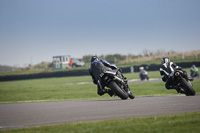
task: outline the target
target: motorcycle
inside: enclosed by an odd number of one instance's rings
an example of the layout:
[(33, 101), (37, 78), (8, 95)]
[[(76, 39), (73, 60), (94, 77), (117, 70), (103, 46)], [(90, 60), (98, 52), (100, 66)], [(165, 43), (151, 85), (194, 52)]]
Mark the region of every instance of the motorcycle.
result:
[(139, 76), (141, 80), (142, 81), (146, 79), (149, 80), (149, 79), (147, 71), (143, 71), (139, 73)]
[(144, 68), (145, 67), (140, 67), (139, 70), (139, 76), (141, 80), (142, 81), (146, 79), (149, 80), (148, 73)]
[(173, 74), (172, 72), (173, 77), (172, 75), (172, 80), (174, 84), (178, 85), (178, 87), (181, 91), (183, 93), (187, 96), (194, 96), (196, 92), (195, 91), (193, 88), (191, 83), (192, 79), (189, 79), (187, 78), (182, 70), (175, 70)]
[(109, 88), (111, 89), (114, 94), (115, 95), (119, 97), (123, 100), (129, 99), (127, 98), (129, 97), (130, 99), (134, 99), (135, 97), (130, 90), (130, 89), (127, 82), (128, 82), (124, 76), (122, 74), (120, 69), (116, 69), (116, 70), (107, 71), (103, 73), (100, 75), (101, 81), (102, 82)]
[(190, 70), (190, 76), (193, 78), (197, 77), (198, 79), (199, 77), (199, 75), (198, 70)]

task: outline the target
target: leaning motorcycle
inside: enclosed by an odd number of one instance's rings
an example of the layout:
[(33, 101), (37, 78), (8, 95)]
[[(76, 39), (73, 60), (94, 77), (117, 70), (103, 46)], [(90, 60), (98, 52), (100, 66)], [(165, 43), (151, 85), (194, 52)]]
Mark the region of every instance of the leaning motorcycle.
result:
[(136, 98), (135, 97), (130, 90), (130, 89), (127, 82), (128, 82), (127, 80), (122, 74), (120, 69), (116, 69), (116, 70), (107, 71), (103, 73), (100, 75), (101, 81), (102, 82), (109, 88), (111, 89), (114, 94), (115, 95), (119, 97), (123, 100), (129, 99), (128, 98), (128, 97), (132, 99)]
[(191, 82), (189, 82), (193, 80), (191, 79), (189, 79), (185, 76), (183, 71), (181, 70), (175, 70), (172, 77), (172, 80), (174, 84), (178, 85), (178, 88), (182, 90), (182, 94), (183, 93), (187, 96), (194, 96), (196, 92), (195, 91), (192, 86)]

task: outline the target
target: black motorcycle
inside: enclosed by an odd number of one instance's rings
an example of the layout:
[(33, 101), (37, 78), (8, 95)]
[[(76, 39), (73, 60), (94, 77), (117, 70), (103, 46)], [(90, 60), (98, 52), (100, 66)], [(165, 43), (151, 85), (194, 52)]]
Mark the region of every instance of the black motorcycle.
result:
[(194, 80), (192, 79), (188, 79), (187, 77), (182, 70), (175, 70), (172, 77), (172, 80), (174, 84), (178, 85), (179, 90), (180, 88), (181, 93), (183, 93), (187, 96), (194, 96), (196, 92), (195, 91), (192, 86), (191, 82), (190, 81)]
[(103, 73), (100, 75), (101, 81), (102, 82), (109, 88), (111, 89), (114, 94), (115, 95), (119, 97), (123, 100), (129, 99), (128, 98), (128, 97), (132, 99), (136, 98), (135, 97), (130, 90), (130, 88), (129, 88), (127, 79), (123, 76), (120, 69), (116, 69), (116, 70), (107, 71)]

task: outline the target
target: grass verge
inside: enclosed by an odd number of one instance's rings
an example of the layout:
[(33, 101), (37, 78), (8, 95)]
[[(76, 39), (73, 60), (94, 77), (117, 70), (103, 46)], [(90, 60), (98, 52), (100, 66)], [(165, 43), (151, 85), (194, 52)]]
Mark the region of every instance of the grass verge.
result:
[[(76, 84), (74, 83), (85, 82), (91, 82), (91, 77), (89, 76), (80, 76), (78, 77), (72, 77), (52, 78), (27, 80), (13, 81), (0, 82), (0, 103), (8, 103), (29, 102), (33, 102), (56, 101), (77, 100), (100, 99), (111, 98), (106, 94), (101, 97), (97, 95), (97, 89), (96, 85), (92, 84)], [(165, 89), (165, 83), (163, 82), (157, 82), (151, 83), (146, 82), (142, 83), (129, 83), (131, 90), (134, 94), (136, 96), (143, 96), (166, 95), (175, 95), (177, 94), (175, 90), (169, 90)], [(199, 95), (200, 93), (200, 80), (197, 80), (192, 82), (195, 90)], [(138, 73), (127, 73), (123, 75), (125, 76), (129, 79), (138, 79)], [(151, 71), (150, 73), (149, 71), (149, 77), (152, 78), (160, 78), (160, 76), (159, 72), (155, 71)], [(185, 69), (188, 70), (190, 69)]]
[[(55, 101), (80, 100), (99, 99), (106, 99), (111, 98), (106, 94), (100, 97), (97, 93), (97, 89), (96, 85), (90, 84), (70, 84), (66, 83), (67, 79), (68, 78), (62, 78), (60, 79), (47, 79), (19, 81), (5, 82), (0, 82), (0, 103), (8, 103), (29, 102), (34, 102)], [(130, 83), (129, 86), (131, 90), (135, 96), (144, 96), (173, 95), (177, 95), (177, 92), (174, 90), (169, 90), (165, 89), (165, 83), (163, 82), (146, 82), (142, 83)], [(192, 82), (195, 90), (197, 94), (200, 94), (200, 80), (196, 80)]]

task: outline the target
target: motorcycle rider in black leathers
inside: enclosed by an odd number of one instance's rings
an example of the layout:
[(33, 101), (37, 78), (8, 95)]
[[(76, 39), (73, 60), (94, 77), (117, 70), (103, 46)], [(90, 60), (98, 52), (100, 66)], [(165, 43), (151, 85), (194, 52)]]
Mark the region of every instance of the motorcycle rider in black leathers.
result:
[(182, 69), (182, 68), (176, 65), (175, 63), (169, 61), (171, 60), (167, 57), (163, 58), (161, 61), (162, 67), (160, 69), (160, 73), (162, 77), (162, 81), (165, 82), (166, 82), (165, 87), (168, 89), (176, 89), (178, 93), (184, 93), (184, 90), (183, 89), (178, 87), (177, 85), (173, 84), (172, 79), (174, 71), (179, 69), (179, 70), (182, 70), (183, 72), (184, 73), (184, 77), (188, 80), (188, 77), (186, 71), (183, 71)]
[(117, 66), (114, 64), (112, 64), (106, 61), (107, 60), (102, 60), (102, 59), (100, 60), (97, 56), (93, 56), (91, 59), (91, 64), (89, 70), (91, 76), (93, 80), (93, 83), (97, 85), (97, 91), (98, 95), (102, 96), (103, 95), (106, 93), (107, 93), (111, 96), (113, 96), (113, 91), (112, 93), (111, 89), (107, 89), (103, 88), (106, 86), (101, 82), (100, 75), (100, 74), (105, 72), (107, 70), (106, 67), (108, 67), (112, 69), (113, 71), (113, 69), (117, 69)]

